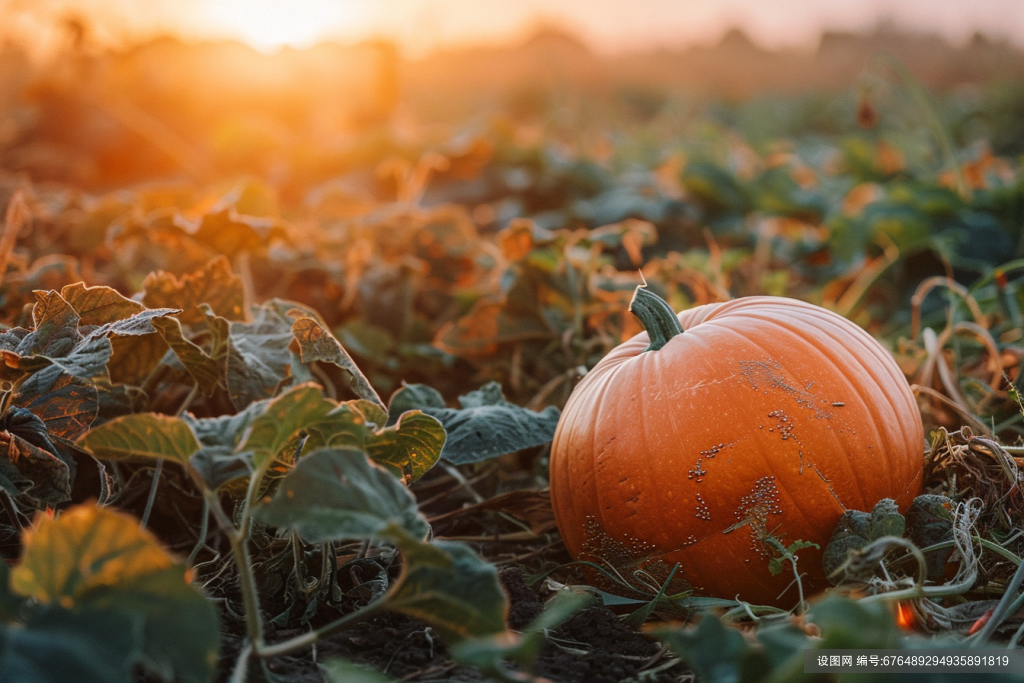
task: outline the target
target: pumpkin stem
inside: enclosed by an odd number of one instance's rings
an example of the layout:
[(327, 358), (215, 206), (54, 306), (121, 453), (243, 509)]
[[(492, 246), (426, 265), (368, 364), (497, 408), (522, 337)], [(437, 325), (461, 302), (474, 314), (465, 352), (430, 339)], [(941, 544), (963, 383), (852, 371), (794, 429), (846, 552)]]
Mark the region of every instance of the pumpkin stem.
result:
[(646, 283), (637, 287), (631, 300), (629, 309), (641, 322), (647, 331), (651, 340), (650, 344), (645, 351), (651, 351), (660, 349), (673, 337), (684, 332), (676, 314), (668, 303), (656, 294), (646, 289)]

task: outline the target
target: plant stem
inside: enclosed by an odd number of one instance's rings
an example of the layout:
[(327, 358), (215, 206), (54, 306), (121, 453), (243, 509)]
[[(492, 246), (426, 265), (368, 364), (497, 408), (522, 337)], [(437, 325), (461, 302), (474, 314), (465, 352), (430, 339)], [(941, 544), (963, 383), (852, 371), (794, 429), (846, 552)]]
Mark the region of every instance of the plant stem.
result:
[(200, 551), (205, 544), (208, 533), (210, 508), (210, 503), (204, 495), (203, 502), (203, 508), (201, 526), (198, 539), (186, 562), (186, 566), (190, 568), (193, 567)]
[(155, 467), (149, 493), (144, 511), (140, 523), (142, 529), (146, 528), (154, 505), (157, 491), (164, 464), (164, 458), (159, 458)]
[(973, 647), (982, 647), (1006, 618), (1012, 614), (1010, 610), (1011, 604), (1020, 607), (1016, 604), (1021, 600), (1015, 596), (1024, 582), (1024, 563), (1021, 563), (1007, 586), (1003, 595), (993, 612), (991, 616), (982, 629)]
[[(248, 534), (248, 515), (243, 512), (242, 526), (237, 528), (221, 507), (217, 494), (207, 486), (198, 473), (191, 467), (187, 467), (188, 472), (202, 493), (219, 526), (229, 540), (239, 577), (239, 586), (243, 599), (247, 632), (250, 643), (255, 647), (261, 646), (263, 639), (262, 622), (259, 607), (259, 600), (247, 546)], [(258, 478), (258, 473), (253, 473), (250, 478), (250, 492), (254, 487), (252, 482)]]
[(669, 304), (656, 294), (647, 289), (645, 284), (636, 288), (629, 309), (641, 322), (647, 331), (651, 340), (650, 344), (645, 351), (652, 351), (661, 349), (671, 338), (684, 332), (677, 316)]
[(382, 608), (387, 601), (386, 596), (356, 611), (341, 617), (320, 628), (282, 642), (271, 645), (258, 645), (253, 649), (257, 657), (266, 658), (285, 655), (311, 646), (317, 642), (342, 630), (348, 625), (364, 620)]

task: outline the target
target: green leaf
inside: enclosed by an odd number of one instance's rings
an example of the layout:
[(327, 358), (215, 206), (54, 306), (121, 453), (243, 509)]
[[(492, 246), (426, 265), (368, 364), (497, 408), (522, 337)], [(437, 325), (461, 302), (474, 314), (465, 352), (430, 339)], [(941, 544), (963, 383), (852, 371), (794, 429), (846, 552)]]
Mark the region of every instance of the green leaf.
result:
[(232, 322), (230, 326), (230, 349), (227, 360), (226, 384), (232, 404), (239, 410), (258, 400), (270, 398), (276, 394), (279, 388), (290, 381), (292, 356), (289, 347), (293, 339), (291, 330), (292, 320), (278, 310), (277, 302), (272, 301), (253, 309), (253, 323)]
[(205, 683), (211, 679), (216, 668), (220, 629), (215, 605), (187, 583), (183, 566), (177, 565), (168, 569), (139, 575), (122, 575), (118, 585), (104, 587), (93, 592), (84, 599), (86, 609), (114, 609), (130, 614), (144, 616), (142, 663), (168, 680), (178, 680), (188, 683)]
[(496, 568), (479, 557), (466, 545), (451, 541), (435, 541), (431, 546), (444, 552), (450, 559), (450, 565), (444, 568), (435, 564), (420, 564), (408, 553), (403, 554), (406, 562), (396, 588), (388, 595), (387, 608), (421, 619), (436, 629), (448, 643), (453, 644), (468, 638), (497, 634), (505, 631), (506, 597), (498, 581)]
[(850, 552), (864, 547), (870, 542), (884, 536), (901, 536), (906, 523), (892, 499), (883, 499), (877, 503), (871, 513), (848, 510), (841, 517), (832, 536), (823, 553), (823, 564), (828, 580), (837, 586), (845, 577), (838, 570), (846, 561)]
[(263, 412), (251, 419), (251, 428), (242, 448), (255, 453), (254, 467), (261, 469), (295, 437), (298, 433), (321, 420), (336, 408), (337, 404), (323, 396), (318, 386), (308, 384), (294, 387), (278, 397), (263, 404)]
[[(945, 496), (924, 494), (915, 498), (906, 512), (907, 538), (919, 548), (923, 548), (952, 539), (952, 518), (953, 502)], [(946, 562), (953, 552), (953, 547), (925, 553), (928, 579), (939, 580), (944, 576)]]
[(97, 328), (90, 332), (90, 336), (136, 337), (157, 333), (154, 323), (158, 320), (181, 313), (181, 309), (167, 308), (158, 309), (146, 309), (130, 317), (108, 323)]
[[(480, 389), (459, 398), (462, 409), (439, 408), (428, 405), (418, 406), (425, 413), (439, 420), (448, 435), (440, 457), (455, 464), (465, 464), (477, 462), (547, 443), (552, 440), (559, 417), (559, 410), (551, 405), (542, 412), (529, 411), (506, 401), (497, 382), (491, 382)], [(433, 404), (437, 399), (421, 385), (408, 385), (409, 392), (397, 397), (402, 404), (422, 397)]]
[(484, 672), (501, 677), (505, 669), (503, 661), (514, 661), (521, 667), (529, 667), (539, 654), (547, 636), (546, 631), (555, 629), (594, 600), (592, 595), (580, 592), (561, 591), (548, 601), (543, 612), (530, 623), (518, 638), (509, 633), (502, 633), (484, 638), (474, 638), (463, 640), (452, 647), (452, 657), (459, 663), (477, 668)]
[(709, 614), (702, 618), (695, 630), (655, 630), (654, 635), (671, 648), (677, 655), (688, 663), (701, 679), (710, 683), (740, 683), (742, 660), (750, 655), (752, 648), (737, 630), (725, 627), (717, 616)]
[(55, 453), (35, 445), (16, 435), (12, 435), (8, 441), (0, 441), (0, 487), (4, 488), (14, 497), (27, 496), (39, 508), (56, 507), (71, 500), (71, 471), (68, 464)]
[(342, 658), (335, 658), (321, 664), (320, 667), (327, 683), (393, 683), (393, 679), (377, 671), (360, 666)]
[(338, 340), (315, 320), (308, 317), (303, 317), (296, 320), (292, 327), (292, 332), (300, 350), (300, 357), (303, 363), (318, 361), (331, 363), (346, 371), (351, 376), (350, 385), (357, 396), (375, 403), (383, 408), (384, 404), (367, 379)]
[(323, 447), (346, 447), (364, 450), (374, 461), (400, 476), (413, 480), (417, 479), (436, 463), (444, 443), (445, 435), (440, 423), (433, 418), (417, 412), (407, 413), (395, 427), (376, 429), (386, 422), (386, 413), (376, 404), (362, 399), (339, 404), (322, 396), (320, 389), (314, 385), (299, 385), (268, 403), (263, 413), (252, 421), (252, 428), (242, 448), (256, 453), (254, 464), (257, 469), (264, 468), (298, 436), (304, 434), (309, 438), (306, 448), (312, 450)]
[(281, 482), (272, 500), (256, 509), (256, 519), (271, 525), (297, 531), (305, 541), (315, 543), (338, 539), (366, 539), (376, 537), (394, 524), (416, 539), (423, 539), (430, 528), (418, 511), (415, 499), (405, 486), (383, 469), (373, 464), (361, 450), (344, 449), (321, 449), (303, 457), (294, 468)]
[(886, 498), (876, 504), (871, 514), (871, 530), (869, 540), (876, 540), (885, 536), (902, 537), (905, 527), (905, 519), (899, 512), (896, 503), (891, 499)]
[(56, 605), (83, 615), (95, 611), (120, 613), (142, 624), (143, 662), (167, 678), (175, 676), (189, 683), (203, 683), (211, 678), (216, 666), (219, 630), (215, 606), (187, 584), (185, 572), (132, 517), (104, 508), (82, 505), (65, 510), (58, 518), (42, 516), (23, 538), (25, 547), (21, 562), (11, 573), (11, 586), (14, 591), (46, 605)]
[(56, 368), (71, 376), (86, 380), (107, 376), (107, 365), (113, 353), (112, 342), (107, 337), (89, 335), (67, 355), (59, 358), (50, 358), (53, 367), (39, 372), (51, 371)]
[(189, 462), (210, 489), (216, 491), (226, 484), (233, 481), (250, 476), (253, 470), (252, 463), (252, 452), (234, 453), (229, 447), (221, 446), (204, 446), (190, 457)]
[(673, 579), (679, 568), (679, 564), (677, 562), (672, 568), (669, 574), (660, 587), (658, 592), (651, 600), (623, 618), (623, 622), (633, 628), (639, 628), (651, 615), (661, 602)]
[(23, 626), (0, 623), (0, 668), (5, 680), (15, 683), (131, 683), (134, 679), (132, 672), (133, 663), (139, 659), (138, 643), (141, 639), (141, 624), (138, 618), (120, 611), (90, 611), (78, 613), (52, 606), (35, 611)]
[(439, 459), (446, 441), (446, 433), (440, 422), (435, 418), (418, 411), (410, 411), (401, 415), (396, 425), (374, 432), (366, 439), (365, 450), (374, 462), (411, 481), (417, 480), (431, 468)]
[(226, 383), (228, 322), (224, 319), (214, 316), (209, 326), (213, 342), (213, 355), (206, 352), (203, 348), (186, 338), (179, 319), (171, 317), (155, 320), (153, 324), (182, 365), (205, 395), (210, 396), (219, 388), (223, 388)]
[(152, 413), (140, 413), (116, 418), (91, 430), (78, 440), (78, 445), (86, 449), (95, 457), (102, 460), (139, 460), (165, 458), (186, 466), (191, 456), (201, 447), (187, 423), (183, 419)]
[(15, 592), (46, 604), (57, 604), (70, 610), (95, 589), (119, 585), (135, 577), (165, 570), (174, 566), (171, 557), (158, 546), (151, 535), (139, 528), (137, 521), (129, 516), (104, 508), (82, 505), (68, 509), (58, 517), (40, 516), (32, 529), (26, 531), (23, 540), (25, 547), (20, 564), (12, 571), (11, 584)]
[(788, 560), (795, 565), (797, 561), (796, 552), (805, 548), (821, 548), (818, 544), (798, 539), (785, 547), (779, 540), (772, 536), (766, 538), (780, 555), (773, 556), (769, 561), (769, 570), (772, 575), (778, 575), (784, 569), (784, 561)]
[(207, 446), (222, 446), (233, 450), (246, 434), (246, 431), (255, 419), (266, 410), (269, 400), (251, 403), (246, 409), (233, 415), (227, 415), (205, 418), (197, 418), (187, 412), (182, 415), (182, 419), (188, 424), (202, 445)]
[(831, 597), (810, 607), (807, 618), (821, 628), (824, 640), (817, 646), (823, 648), (873, 648), (886, 649), (899, 647), (900, 634), (889, 605), (883, 602), (864, 603), (837, 597)]
[[(25, 600), (11, 592), (9, 583), (10, 569), (6, 562), (0, 562), (0, 622), (13, 620), (18, 617)], [(0, 646), (0, 652), (4, 649)]]
[(35, 291), (36, 302), (32, 310), (34, 330), (23, 338), (15, 351), (21, 355), (43, 355), (49, 357), (61, 357), (67, 355), (84, 338), (78, 329), (80, 318), (71, 306), (55, 291)]
[(403, 383), (402, 387), (394, 392), (390, 398), (388, 408), (388, 426), (396, 423), (400, 415), (411, 410), (446, 409), (446, 405), (442, 394), (434, 388), (421, 384), (409, 384)]

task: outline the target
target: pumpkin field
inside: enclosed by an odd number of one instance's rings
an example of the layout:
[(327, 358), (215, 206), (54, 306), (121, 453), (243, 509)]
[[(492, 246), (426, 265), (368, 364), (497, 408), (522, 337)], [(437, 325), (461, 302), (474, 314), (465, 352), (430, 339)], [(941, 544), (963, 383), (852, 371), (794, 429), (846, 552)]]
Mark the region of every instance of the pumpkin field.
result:
[[(847, 81), (797, 91), (718, 93), (577, 79), (578, 45), (549, 31), (525, 48), (524, 64), (565, 60), (541, 86), (502, 72), (503, 91), (481, 105), (477, 84), (443, 86), (400, 69), (393, 46), (373, 42), (333, 56), (348, 66), (301, 81), (315, 48), (267, 57), (240, 47), (158, 41), (119, 52), (89, 44), (87, 26), (68, 21), (64, 51), (41, 64), (0, 42), (0, 672), (2, 683), (374, 683), (400, 681), (604, 683), (888, 681), (874, 673), (804, 674), (804, 650), (974, 648), (989, 654), (1022, 646), (1024, 629), (1024, 82), (992, 78), (957, 86), (916, 75), (913, 59), (870, 53)], [(918, 681), (969, 680), (950, 674), (918, 674)], [(1024, 680), (1024, 673), (984, 676), (984, 681)]]

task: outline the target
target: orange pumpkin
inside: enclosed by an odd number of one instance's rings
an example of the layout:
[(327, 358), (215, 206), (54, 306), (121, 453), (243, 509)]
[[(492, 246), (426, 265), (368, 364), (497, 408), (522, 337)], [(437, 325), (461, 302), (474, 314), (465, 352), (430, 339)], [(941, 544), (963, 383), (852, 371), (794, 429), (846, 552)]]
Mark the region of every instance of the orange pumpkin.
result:
[(557, 525), (571, 556), (616, 567), (627, 579), (640, 566), (662, 580), (677, 562), (680, 576), (699, 594), (746, 600), (758, 604), (793, 605), (797, 600), (791, 568), (774, 577), (767, 566), (775, 553), (765, 539), (770, 534), (786, 545), (800, 539), (820, 545), (797, 553), (805, 592), (826, 586), (820, 557), (844, 509), (869, 510), (882, 498), (893, 498), (904, 510), (921, 489), (924, 445), (921, 417), (912, 392), (892, 356), (868, 333), (835, 313), (797, 300), (775, 297), (752, 297), (694, 308), (676, 315), (666, 301), (639, 287), (631, 308), (648, 329), (614, 349), (587, 374), (568, 399), (552, 444), (550, 489)]

